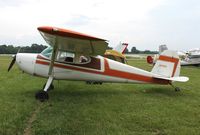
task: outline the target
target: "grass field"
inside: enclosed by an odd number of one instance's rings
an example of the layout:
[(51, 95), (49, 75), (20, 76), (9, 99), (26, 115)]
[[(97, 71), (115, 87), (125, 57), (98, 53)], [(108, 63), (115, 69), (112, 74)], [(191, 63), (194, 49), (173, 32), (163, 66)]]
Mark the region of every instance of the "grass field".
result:
[[(181, 87), (183, 91), (177, 92), (170, 86), (131, 84), (114, 84), (92, 85), (87, 85), (83, 82), (61, 81), (54, 81), (55, 89), (49, 93), (51, 99), (43, 103), (36, 101), (34, 96), (37, 91), (41, 89), (46, 80), (46, 79), (39, 78), (24, 74), (15, 66), (8, 74), (7, 72), (7, 68), (11, 58), (7, 57), (0, 57), (0, 135), (11, 135), (16, 134), (20, 135), (24, 134), (47, 135), (126, 135), (138, 134), (151, 135), (177, 135), (200, 134), (200, 67), (183, 67), (181, 74), (190, 77), (190, 81), (186, 83), (175, 83), (175, 85)], [(131, 60), (128, 64), (145, 69), (150, 71), (152, 67), (146, 64), (145, 60)]]

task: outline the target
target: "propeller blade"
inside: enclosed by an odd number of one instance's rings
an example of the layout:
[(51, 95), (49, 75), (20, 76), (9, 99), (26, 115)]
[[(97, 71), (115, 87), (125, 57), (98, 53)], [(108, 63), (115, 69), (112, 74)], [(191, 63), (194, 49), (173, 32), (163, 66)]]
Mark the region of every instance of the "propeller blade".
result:
[[(16, 56), (17, 54), (11, 57), (13, 57), (13, 58), (8, 68), (8, 73), (10, 71), (14, 64), (16, 60)], [(22, 47), (20, 47), (17, 52), (18, 54), (20, 52), (21, 48)]]
[(17, 52), (18, 54), (20, 52), (21, 48), (22, 47), (20, 47)]
[(16, 60), (16, 56), (15, 54), (8, 68), (8, 73), (10, 70), (13, 66)]

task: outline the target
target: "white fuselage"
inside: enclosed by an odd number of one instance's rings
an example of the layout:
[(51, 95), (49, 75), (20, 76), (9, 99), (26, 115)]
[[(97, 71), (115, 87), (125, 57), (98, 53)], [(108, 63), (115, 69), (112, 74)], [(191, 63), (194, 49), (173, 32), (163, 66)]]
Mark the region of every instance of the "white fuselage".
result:
[[(163, 80), (153, 78), (153, 73), (140, 69), (131, 66), (115, 61), (105, 58), (101, 56), (97, 56), (95, 57), (91, 57), (91, 61), (87, 63), (83, 64), (80, 63), (78, 64), (55, 61), (53, 68), (53, 75), (54, 79), (61, 80), (71, 80), (92, 81), (111, 82), (132, 83), (152, 83), (167, 84), (170, 82)], [(40, 54), (39, 54), (18, 53), (16, 57), (16, 61), (20, 69), (29, 74), (48, 78), (50, 59)]]

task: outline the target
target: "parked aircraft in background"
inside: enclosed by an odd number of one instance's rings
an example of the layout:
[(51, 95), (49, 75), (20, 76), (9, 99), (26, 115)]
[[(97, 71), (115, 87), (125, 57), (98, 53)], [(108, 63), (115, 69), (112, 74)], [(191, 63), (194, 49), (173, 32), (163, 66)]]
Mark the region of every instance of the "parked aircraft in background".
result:
[[(125, 57), (124, 53), (128, 45), (127, 43), (123, 43), (119, 42), (121, 43), (115, 47), (115, 48), (111, 50), (112, 49), (106, 50), (105, 54), (104, 52), (104, 57), (107, 58), (111, 59), (112, 60), (117, 61), (121, 63), (127, 64), (126, 55)], [(86, 81), (86, 84), (101, 84), (104, 82), (98, 81), (99, 82), (96, 81)]]
[(198, 48), (194, 48), (196, 49), (192, 49), (186, 52), (185, 55), (182, 55), (181, 64), (181, 65), (185, 66), (188, 65), (192, 65), (199, 66), (200, 64), (200, 49)]
[[(108, 45), (106, 40), (85, 34), (65, 29), (58, 28), (45, 26), (46, 27), (37, 27), (40, 33), (44, 39), (50, 46), (43, 51), (39, 54), (23, 53), (17, 53), (14, 57), (8, 69), (8, 72), (12, 67), (16, 60), (16, 62), (20, 69), (26, 73), (30, 74), (35, 76), (48, 78), (48, 79), (43, 90), (36, 93), (35, 97), (41, 101), (45, 101), (49, 98), (48, 94), (48, 90), (53, 87), (53, 80), (69, 80), (90, 81), (94, 81), (124, 83), (149, 83), (165, 85), (172, 85), (173, 81), (184, 82), (189, 81), (189, 77), (183, 77), (179, 76), (180, 72), (180, 61), (176, 52), (168, 50), (166, 50), (162, 53), (160, 55), (151, 72), (140, 69), (126, 64), (103, 57), (104, 54)], [(181, 90), (177, 87), (174, 87), (176, 91)]]
[[(181, 61), (180, 62), (182, 66), (190, 66), (188, 65), (199, 66), (200, 64), (200, 50), (199, 48), (195, 48), (185, 52), (183, 51), (177, 51), (177, 53)], [(150, 56), (147, 56), (147, 62), (150, 64), (155, 64), (158, 58), (160, 53), (163, 51), (168, 49), (166, 45), (162, 45), (160, 46), (159, 47), (159, 54), (154, 55), (154, 57)]]
[(121, 43), (120, 41), (120, 44), (116, 46), (113, 50), (106, 50), (105, 55), (104, 53), (104, 57), (117, 61), (123, 63), (127, 63), (126, 57), (125, 57), (124, 53), (128, 45), (128, 43)]
[(154, 55), (153, 57), (151, 56), (147, 56), (147, 63), (151, 64), (155, 64), (157, 60), (159, 57), (159, 56), (163, 51), (168, 50), (167, 46), (165, 45), (160, 45), (159, 48), (159, 53)]

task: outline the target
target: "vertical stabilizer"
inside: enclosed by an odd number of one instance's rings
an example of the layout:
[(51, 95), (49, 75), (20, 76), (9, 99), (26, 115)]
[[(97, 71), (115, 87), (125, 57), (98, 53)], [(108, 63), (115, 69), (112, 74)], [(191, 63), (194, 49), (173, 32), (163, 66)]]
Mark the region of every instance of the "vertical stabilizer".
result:
[(123, 54), (125, 51), (128, 45), (128, 43), (123, 43), (119, 42), (121, 43), (115, 47), (114, 50)]
[(155, 74), (160, 75), (164, 77), (178, 77), (180, 73), (180, 61), (178, 55), (175, 51), (167, 50), (165, 50), (165, 51), (161, 53), (153, 68), (151, 72)]
[(159, 54), (160, 54), (166, 50), (168, 50), (167, 45), (160, 45), (159, 48)]

